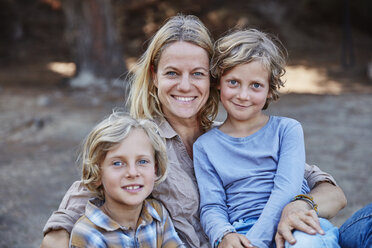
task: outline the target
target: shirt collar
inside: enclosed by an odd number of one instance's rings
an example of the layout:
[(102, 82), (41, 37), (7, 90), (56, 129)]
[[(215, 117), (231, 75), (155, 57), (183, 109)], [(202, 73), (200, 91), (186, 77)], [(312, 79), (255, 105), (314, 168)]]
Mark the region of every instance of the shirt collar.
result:
[(178, 135), (175, 130), (174, 130), (166, 119), (162, 117), (158, 117), (154, 119), (155, 123), (158, 125), (159, 129), (160, 136), (164, 138), (169, 139), (173, 138)]
[[(99, 208), (103, 205), (104, 201), (96, 198), (95, 198), (88, 201), (85, 212), (86, 217), (94, 224), (99, 227), (107, 231), (114, 231), (118, 229), (122, 229), (127, 230), (127, 228), (123, 227), (113, 220), (108, 216)], [(162, 221), (158, 213), (147, 200), (145, 200), (143, 206), (139, 219), (137, 228), (141, 225), (147, 225), (152, 223), (154, 219), (158, 221)]]

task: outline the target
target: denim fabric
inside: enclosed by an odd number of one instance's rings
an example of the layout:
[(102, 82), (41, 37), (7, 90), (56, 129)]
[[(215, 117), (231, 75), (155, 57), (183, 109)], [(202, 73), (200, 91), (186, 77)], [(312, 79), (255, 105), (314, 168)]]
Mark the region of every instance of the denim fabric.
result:
[(355, 213), (341, 226), (339, 232), (340, 232), (339, 241), (342, 248), (352, 248), (356, 247), (361, 248), (372, 248), (372, 202), (366, 206)]
[(293, 232), (293, 236), (295, 237), (296, 241), (295, 245), (291, 245), (287, 242), (285, 242), (285, 248), (315, 248), (313, 247), (320, 248), (333, 248), (340, 247), (338, 243), (339, 232), (338, 228), (332, 225), (328, 220), (323, 218), (319, 218), (320, 225), (326, 234), (322, 235), (318, 234), (314, 235), (310, 235), (298, 230)]
[[(287, 241), (285, 244), (285, 248), (336, 248), (340, 247), (338, 244), (338, 237), (339, 233), (338, 228), (332, 225), (327, 219), (319, 218), (320, 225), (324, 231), (326, 235), (319, 235), (321, 234), (313, 235), (309, 235), (303, 232), (299, 231), (295, 231), (293, 234), (297, 241), (295, 245), (290, 245)], [(237, 232), (244, 235), (248, 232), (258, 219), (248, 219), (246, 220), (240, 220), (233, 223), (233, 225)], [(274, 240), (271, 246), (272, 248), (276, 248)], [(353, 247), (359, 247), (358, 245)]]
[(235, 229), (237, 233), (245, 235), (251, 228), (255, 223), (256, 223), (257, 219), (245, 219), (247, 220), (242, 220), (236, 221), (232, 224)]

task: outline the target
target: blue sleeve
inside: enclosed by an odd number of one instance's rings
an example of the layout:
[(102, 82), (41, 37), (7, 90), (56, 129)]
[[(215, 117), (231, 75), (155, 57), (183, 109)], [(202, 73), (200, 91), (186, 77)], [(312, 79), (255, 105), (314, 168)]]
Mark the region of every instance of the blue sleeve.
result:
[(235, 228), (229, 223), (229, 218), (227, 213), (226, 198), (224, 187), (222, 182), (209, 160), (207, 155), (202, 147), (195, 143), (193, 148), (194, 162), (194, 168), (200, 195), (200, 220), (204, 230), (210, 241), (212, 247), (214, 247), (215, 242), (223, 237), (224, 234), (231, 232), (235, 232)]
[(274, 238), (277, 226), (279, 222), (282, 210), (286, 204), (288, 204), (293, 197), (301, 192), (302, 185), (304, 177), (305, 157), (305, 149), (303, 133), (301, 125), (296, 120), (295, 125), (284, 129), (280, 138), (280, 143), (279, 158), (277, 166), (277, 170), (274, 179), (274, 186), (270, 196), (259, 218), (253, 227), (249, 231), (246, 236), (256, 247), (269, 247)]

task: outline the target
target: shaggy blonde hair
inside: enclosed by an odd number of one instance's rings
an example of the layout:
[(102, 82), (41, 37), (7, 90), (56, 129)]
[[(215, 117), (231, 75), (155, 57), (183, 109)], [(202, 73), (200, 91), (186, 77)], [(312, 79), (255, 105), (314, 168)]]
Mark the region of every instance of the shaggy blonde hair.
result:
[[(171, 44), (178, 41), (189, 42), (202, 48), (207, 52), (210, 61), (213, 53), (213, 43), (210, 35), (207, 29), (197, 17), (192, 15), (178, 15), (169, 19), (157, 32), (153, 37), (147, 49), (134, 68), (134, 72), (130, 80), (132, 84), (129, 98), (130, 110), (130, 114), (136, 118), (145, 118), (152, 119), (157, 116), (164, 117), (157, 94), (157, 89), (154, 84), (151, 70), (156, 72), (162, 52)], [(218, 110), (218, 94), (215, 86), (211, 81), (210, 90), (210, 95), (204, 107), (199, 111), (198, 116), (204, 129), (209, 129), (217, 114)]]
[(260, 61), (269, 72), (269, 92), (272, 96), (267, 99), (263, 109), (266, 109), (271, 101), (279, 100), (279, 89), (285, 85), (281, 78), (285, 73), (285, 69), (287, 53), (281, 42), (277, 39), (263, 32), (253, 29), (248, 29), (246, 30), (235, 30), (216, 41), (215, 46), (215, 52), (212, 59), (212, 67), (211, 72), (214, 77), (219, 80), (227, 72), (236, 66), (242, 64), (249, 63), (253, 61)]
[(167, 158), (165, 141), (159, 134), (157, 125), (152, 121), (143, 119), (137, 120), (122, 112), (114, 112), (107, 118), (97, 124), (84, 140), (83, 147), (80, 157), (82, 161), (82, 183), (100, 199), (104, 199), (104, 190), (101, 181), (101, 164), (104, 160), (108, 151), (113, 149), (122, 141), (126, 138), (133, 129), (141, 129), (145, 131), (149, 138), (155, 152), (154, 157), (155, 157), (157, 178), (155, 181), (155, 185), (165, 180), (167, 168)]

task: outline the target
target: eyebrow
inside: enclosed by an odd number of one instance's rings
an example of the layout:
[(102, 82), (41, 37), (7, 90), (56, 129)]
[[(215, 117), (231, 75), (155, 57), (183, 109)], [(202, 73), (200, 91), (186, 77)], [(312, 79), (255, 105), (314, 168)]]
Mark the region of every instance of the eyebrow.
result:
[[(207, 72), (209, 71), (209, 68), (199, 67), (195, 67), (197, 68), (193, 68), (192, 71), (199, 70), (203, 70)], [(167, 66), (163, 69), (166, 70), (171, 69), (175, 70), (179, 70), (177, 67), (173, 66)]]

